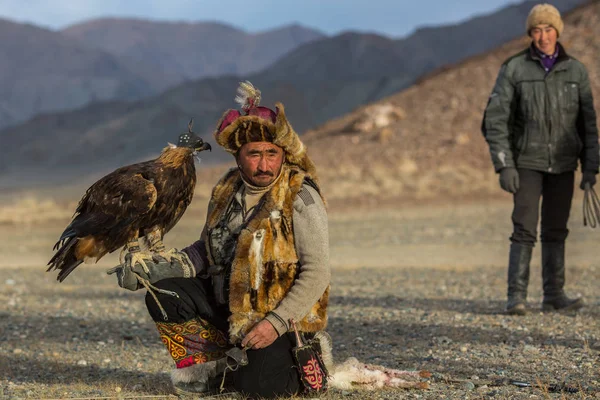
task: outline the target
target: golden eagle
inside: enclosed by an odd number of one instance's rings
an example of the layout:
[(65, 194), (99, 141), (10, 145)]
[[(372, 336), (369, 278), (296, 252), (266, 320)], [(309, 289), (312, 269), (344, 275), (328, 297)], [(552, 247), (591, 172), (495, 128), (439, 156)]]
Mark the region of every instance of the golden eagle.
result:
[(57, 252), (48, 263), (48, 271), (55, 269), (60, 270), (57, 279), (61, 282), (80, 264), (85, 261), (95, 262), (105, 255), (121, 248), (132, 252), (132, 265), (139, 261), (144, 267), (144, 255), (140, 250), (138, 238), (143, 236), (146, 240), (150, 251), (161, 254), (165, 258), (170, 255), (165, 249), (162, 239), (165, 234), (175, 226), (192, 200), (196, 181), (194, 157), (200, 151), (211, 150), (211, 146), (192, 131), (193, 119), (188, 125), (188, 131), (180, 135), (177, 145), (168, 145), (156, 159), (122, 167), (103, 177), (88, 188), (78, 205), (72, 221), (63, 232), (54, 248)]

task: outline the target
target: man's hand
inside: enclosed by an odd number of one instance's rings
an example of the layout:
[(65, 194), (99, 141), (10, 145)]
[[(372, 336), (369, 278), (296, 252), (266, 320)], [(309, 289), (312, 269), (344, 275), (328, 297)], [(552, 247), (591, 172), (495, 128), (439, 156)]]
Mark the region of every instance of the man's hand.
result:
[(242, 341), (241, 345), (244, 347), (250, 348), (255, 350), (266, 347), (270, 345), (278, 338), (278, 334), (274, 327), (266, 320), (262, 320), (248, 333)]
[(513, 194), (517, 192), (519, 188), (519, 175), (517, 169), (513, 167), (505, 167), (500, 171), (500, 175), (499, 180), (501, 188), (506, 191)]
[(594, 186), (596, 182), (596, 173), (593, 171), (584, 171), (583, 174), (581, 182), (580, 187), (581, 190), (585, 190), (585, 186), (587, 182), (588, 184), (589, 182), (590, 188)]

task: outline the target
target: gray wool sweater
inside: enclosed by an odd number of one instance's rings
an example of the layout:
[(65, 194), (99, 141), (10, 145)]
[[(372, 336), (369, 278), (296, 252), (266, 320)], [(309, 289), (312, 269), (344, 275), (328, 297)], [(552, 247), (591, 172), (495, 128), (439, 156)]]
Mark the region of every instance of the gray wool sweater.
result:
[[(270, 322), (280, 335), (288, 331), (290, 318), (299, 321), (307, 315), (312, 307), (323, 294), (330, 282), (329, 245), (328, 222), (325, 206), (317, 191), (305, 183), (294, 201), (293, 223), (295, 246), (300, 265), (300, 273), (291, 289), (276, 309), (266, 316), (266, 320)], [(202, 265), (208, 265), (208, 259), (202, 254), (205, 252), (202, 241), (198, 241), (184, 250), (188, 254), (198, 270), (203, 270)], [(241, 211), (232, 217), (228, 225), (229, 229), (233, 231), (243, 223)], [(241, 206), (243, 202), (244, 191), (240, 189), (234, 198)]]

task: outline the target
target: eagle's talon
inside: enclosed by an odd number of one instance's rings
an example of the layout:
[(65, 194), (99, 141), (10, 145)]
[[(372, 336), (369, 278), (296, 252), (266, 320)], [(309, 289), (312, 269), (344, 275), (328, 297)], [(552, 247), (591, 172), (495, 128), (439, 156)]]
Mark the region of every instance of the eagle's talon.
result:
[(122, 266), (125, 262), (125, 256), (127, 252), (127, 248), (125, 245), (121, 251), (119, 255), (119, 261)]
[(132, 252), (131, 255), (131, 264), (130, 264), (132, 268), (137, 264), (135, 263), (139, 263), (146, 274), (148, 274), (151, 272), (146, 264), (145, 260), (152, 260), (152, 257), (146, 254), (139, 252)]
[(171, 248), (170, 250), (161, 252), (158, 252), (159, 255), (170, 262), (173, 262), (174, 260), (178, 261), (181, 265), (185, 264), (183, 257), (177, 249)]

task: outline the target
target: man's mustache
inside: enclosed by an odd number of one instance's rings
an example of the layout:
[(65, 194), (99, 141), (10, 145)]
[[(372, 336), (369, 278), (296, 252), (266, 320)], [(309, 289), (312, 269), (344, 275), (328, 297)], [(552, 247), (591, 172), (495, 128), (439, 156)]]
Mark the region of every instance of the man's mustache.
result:
[(256, 177), (261, 176), (268, 176), (273, 177), (274, 175), (274, 174), (268, 171), (258, 171), (252, 176)]

